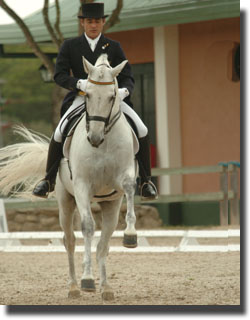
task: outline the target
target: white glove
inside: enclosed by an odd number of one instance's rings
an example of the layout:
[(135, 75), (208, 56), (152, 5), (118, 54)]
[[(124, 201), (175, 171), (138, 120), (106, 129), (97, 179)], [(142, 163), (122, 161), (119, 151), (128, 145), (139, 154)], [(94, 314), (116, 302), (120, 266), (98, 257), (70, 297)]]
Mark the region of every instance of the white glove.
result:
[(118, 91), (119, 95), (121, 100), (125, 100), (123, 99), (126, 98), (129, 94), (129, 92), (127, 88), (119, 88)]
[(77, 81), (76, 88), (84, 92), (86, 91), (86, 89), (87, 79), (81, 79)]

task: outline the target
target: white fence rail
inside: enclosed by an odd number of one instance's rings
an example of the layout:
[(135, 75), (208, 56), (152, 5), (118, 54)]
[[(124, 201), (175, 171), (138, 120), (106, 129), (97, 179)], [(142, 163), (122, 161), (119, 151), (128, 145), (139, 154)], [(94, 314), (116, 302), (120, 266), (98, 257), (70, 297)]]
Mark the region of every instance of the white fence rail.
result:
[[(240, 229), (232, 229), (230, 230), (141, 230), (137, 231), (138, 239), (138, 248), (130, 249), (118, 246), (114, 246), (110, 247), (110, 252), (128, 252), (132, 253), (145, 252), (217, 252), (240, 251), (240, 244), (216, 245), (200, 245), (197, 240), (199, 238), (236, 238), (240, 237)], [(65, 248), (60, 241), (63, 237), (63, 232), (5, 232), (0, 234), (0, 251), (5, 252), (65, 252)], [(146, 238), (155, 238), (178, 237), (182, 238), (178, 246), (150, 246)], [(48, 245), (25, 245), (21, 244), (20, 240), (39, 240), (50, 240)], [(92, 248), (92, 252), (96, 251), (96, 245), (101, 233), (102, 232), (96, 230)], [(124, 231), (115, 231), (112, 236), (112, 238), (118, 238), (123, 237)], [(83, 237), (81, 231), (75, 231), (76, 239), (82, 239)], [(84, 246), (76, 246), (76, 252), (84, 252)]]
[[(228, 230), (138, 230), (137, 233), (138, 237), (176, 237), (209, 238), (221, 238), (236, 237), (240, 237), (240, 229), (230, 229)], [(0, 240), (19, 239), (58, 239), (63, 238), (63, 232), (53, 232), (12, 232), (0, 233)], [(112, 238), (118, 238), (123, 237), (124, 231), (117, 230), (113, 233)], [(77, 239), (83, 239), (82, 231), (75, 231), (74, 234)], [(95, 237), (100, 237), (102, 231), (95, 231)]]

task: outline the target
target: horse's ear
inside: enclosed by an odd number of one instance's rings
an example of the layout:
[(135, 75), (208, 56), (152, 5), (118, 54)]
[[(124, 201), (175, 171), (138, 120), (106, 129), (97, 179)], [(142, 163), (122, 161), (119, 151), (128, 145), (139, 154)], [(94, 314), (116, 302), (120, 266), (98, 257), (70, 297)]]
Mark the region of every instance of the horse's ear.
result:
[(83, 55), (82, 58), (84, 69), (87, 74), (90, 74), (94, 67)]
[(128, 61), (129, 60), (124, 60), (124, 61), (115, 67), (113, 68), (111, 72), (114, 78), (118, 76), (117, 75), (121, 72), (125, 65)]

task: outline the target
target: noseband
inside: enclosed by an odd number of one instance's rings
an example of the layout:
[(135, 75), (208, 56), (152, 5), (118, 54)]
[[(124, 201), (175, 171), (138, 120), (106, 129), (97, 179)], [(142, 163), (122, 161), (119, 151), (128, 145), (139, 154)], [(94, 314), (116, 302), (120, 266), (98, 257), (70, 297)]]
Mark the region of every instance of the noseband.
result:
[[(120, 117), (121, 115), (121, 111), (120, 107), (119, 110), (111, 119), (111, 115), (115, 101), (115, 97), (114, 96), (111, 108), (108, 116), (107, 117), (97, 116), (90, 116), (86, 106), (86, 129), (88, 133), (89, 131), (89, 125), (90, 121), (95, 121), (104, 122), (105, 124), (104, 130), (104, 134), (107, 134), (111, 129)], [(111, 85), (115, 84), (115, 81), (107, 82), (101, 82), (90, 79), (87, 80), (90, 82), (96, 85)]]

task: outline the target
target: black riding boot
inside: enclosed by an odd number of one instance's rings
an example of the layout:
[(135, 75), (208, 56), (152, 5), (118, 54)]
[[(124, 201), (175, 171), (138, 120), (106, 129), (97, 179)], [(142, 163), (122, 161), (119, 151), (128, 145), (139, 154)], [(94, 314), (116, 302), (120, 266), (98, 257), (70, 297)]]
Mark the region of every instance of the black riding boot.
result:
[(139, 141), (139, 151), (136, 156), (139, 166), (139, 174), (141, 178), (141, 191), (140, 191), (142, 199), (148, 200), (155, 199), (158, 197), (157, 190), (154, 184), (152, 183), (151, 178), (150, 152), (149, 139), (148, 135), (146, 136), (138, 139)]
[(33, 195), (44, 198), (47, 198), (49, 193), (50, 192), (54, 191), (56, 177), (60, 162), (60, 161), (63, 156), (62, 149), (62, 144), (55, 141), (53, 136), (52, 138), (49, 146), (48, 155), (46, 169), (46, 174), (45, 178), (38, 183), (35, 187), (33, 191)]

